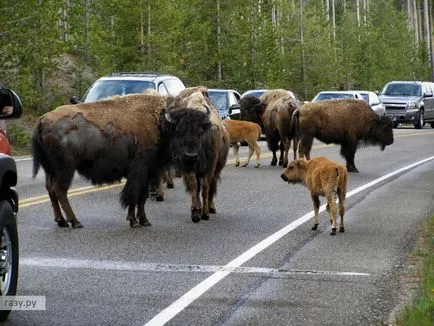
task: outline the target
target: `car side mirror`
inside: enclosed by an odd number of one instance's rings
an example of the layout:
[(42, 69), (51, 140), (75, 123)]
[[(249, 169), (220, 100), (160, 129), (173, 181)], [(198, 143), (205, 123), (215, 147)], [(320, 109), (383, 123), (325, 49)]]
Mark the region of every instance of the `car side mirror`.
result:
[(80, 97), (76, 96), (72, 96), (70, 99), (70, 103), (73, 104), (78, 104), (82, 102), (82, 99)]
[(433, 97), (433, 93), (426, 93), (422, 96), (426, 98), (429, 97)]
[(8, 119), (17, 118), (21, 117), (22, 113), (22, 104), (20, 99), (18, 95), (14, 91), (7, 89), (0, 89), (0, 119)]

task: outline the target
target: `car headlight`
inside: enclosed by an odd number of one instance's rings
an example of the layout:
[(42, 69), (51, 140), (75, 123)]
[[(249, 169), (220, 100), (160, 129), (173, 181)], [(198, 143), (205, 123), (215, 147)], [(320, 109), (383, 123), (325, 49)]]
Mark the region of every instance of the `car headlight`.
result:
[(417, 108), (417, 103), (415, 102), (407, 102), (406, 107), (408, 109), (413, 109)]

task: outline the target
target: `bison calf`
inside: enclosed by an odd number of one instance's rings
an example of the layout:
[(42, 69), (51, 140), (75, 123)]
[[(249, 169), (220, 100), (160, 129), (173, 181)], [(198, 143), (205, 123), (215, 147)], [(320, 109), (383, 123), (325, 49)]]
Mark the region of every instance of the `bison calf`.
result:
[(254, 151), (256, 154), (256, 168), (260, 167), (260, 148), (257, 142), (260, 138), (261, 132), (261, 127), (256, 123), (251, 122), (247, 121), (233, 120), (225, 120), (224, 123), (228, 132), (233, 151), (236, 158), (236, 162), (235, 166), (240, 166), (240, 160), (238, 151), (239, 147), (238, 142), (247, 142), (249, 148), (249, 152), (247, 160), (241, 165), (245, 168), (248, 164)]
[(282, 174), (280, 178), (289, 183), (300, 183), (304, 185), (310, 190), (314, 208), (314, 224), (311, 230), (316, 230), (319, 224), (318, 215), (320, 205), (319, 196), (323, 196), (327, 198), (327, 204), (326, 208), (331, 220), (332, 230), (331, 235), (336, 235), (336, 216), (337, 212), (336, 201), (336, 194), (339, 200), (340, 227), (339, 232), (345, 232), (343, 217), (344, 219), (347, 178), (348, 172), (344, 166), (331, 161), (324, 157), (317, 157), (310, 160), (299, 159), (292, 161)]

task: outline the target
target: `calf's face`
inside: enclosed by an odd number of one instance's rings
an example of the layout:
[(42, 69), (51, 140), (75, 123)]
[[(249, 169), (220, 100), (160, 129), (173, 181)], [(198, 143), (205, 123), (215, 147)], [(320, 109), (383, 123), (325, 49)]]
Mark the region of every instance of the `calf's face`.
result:
[(281, 175), (281, 177), (285, 182), (292, 183), (302, 183), (304, 179), (305, 171), (305, 161), (300, 159), (299, 160), (295, 160), (291, 162)]

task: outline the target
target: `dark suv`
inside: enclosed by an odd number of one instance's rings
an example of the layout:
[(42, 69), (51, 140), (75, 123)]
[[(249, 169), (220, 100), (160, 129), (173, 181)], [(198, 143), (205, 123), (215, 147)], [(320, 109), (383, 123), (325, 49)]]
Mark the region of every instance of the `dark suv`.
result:
[(162, 95), (170, 95), (175, 96), (179, 94), (185, 87), (182, 81), (177, 77), (169, 74), (165, 74), (154, 72), (117, 72), (100, 78), (93, 83), (82, 98), (75, 96), (71, 97), (70, 101), (72, 104), (92, 102), (116, 95), (123, 95), (135, 93), (142, 93), (148, 89), (153, 89), (157, 91)]
[(387, 115), (391, 116), (395, 128), (401, 123), (411, 123), (418, 129), (423, 128), (425, 122), (429, 122), (432, 128), (434, 125), (434, 84), (429, 82), (415, 81), (393, 81), (388, 83), (387, 83), (379, 94), (379, 97), (385, 106)]
[[(16, 217), (18, 210), (18, 196), (13, 187), (17, 185), (17, 174), (16, 165), (14, 159), (6, 154), (0, 153), (0, 296), (12, 296), (16, 294), (18, 275), (18, 262), (19, 258), (18, 245), (18, 239)], [(20, 117), (22, 113), (22, 107), (21, 102), (16, 93), (0, 85), (0, 119), (7, 119)], [(11, 310), (0, 310), (0, 321), (4, 321), (8, 316)]]

